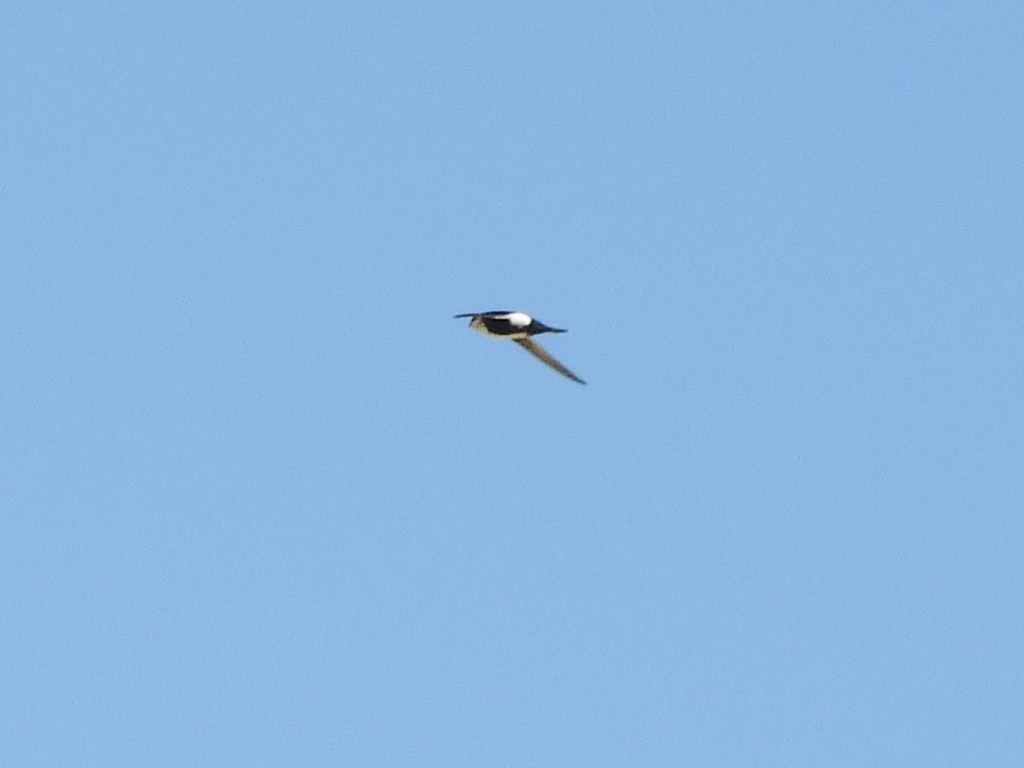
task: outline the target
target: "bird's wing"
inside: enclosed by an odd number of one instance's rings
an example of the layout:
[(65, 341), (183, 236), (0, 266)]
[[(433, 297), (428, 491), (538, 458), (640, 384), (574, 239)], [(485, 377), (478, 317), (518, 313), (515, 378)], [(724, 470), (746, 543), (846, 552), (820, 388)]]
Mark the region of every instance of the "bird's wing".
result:
[(581, 384), (586, 383), (566, 368), (554, 358), (542, 347), (530, 337), (515, 339), (516, 343), (521, 346), (547, 365), (551, 367), (563, 375)]

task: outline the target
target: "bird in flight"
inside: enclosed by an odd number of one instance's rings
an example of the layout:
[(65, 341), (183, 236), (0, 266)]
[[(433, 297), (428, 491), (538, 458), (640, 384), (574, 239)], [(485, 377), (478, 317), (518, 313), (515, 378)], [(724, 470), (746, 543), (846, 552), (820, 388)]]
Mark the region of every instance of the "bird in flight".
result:
[(561, 364), (533, 339), (535, 335), (543, 333), (565, 333), (565, 329), (552, 328), (521, 312), (515, 311), (492, 311), (480, 313), (455, 314), (455, 318), (471, 318), (468, 326), (486, 335), (511, 339), (546, 364), (563, 375), (581, 384), (586, 383)]

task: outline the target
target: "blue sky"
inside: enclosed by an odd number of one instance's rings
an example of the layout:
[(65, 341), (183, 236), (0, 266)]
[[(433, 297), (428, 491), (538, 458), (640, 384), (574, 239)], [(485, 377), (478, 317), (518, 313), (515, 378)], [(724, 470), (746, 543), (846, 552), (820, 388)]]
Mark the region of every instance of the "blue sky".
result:
[[(0, 610), (0, 757), (10, 766), (350, 765), (956, 766), (1024, 763), (1024, 343), (1024, 11), (1019, 3), (193, 3), (12, 3), (0, 10), (0, 353)], [(570, 331), (545, 343), (588, 387), (562, 379), (511, 344), (472, 333), (454, 313), (517, 308)]]

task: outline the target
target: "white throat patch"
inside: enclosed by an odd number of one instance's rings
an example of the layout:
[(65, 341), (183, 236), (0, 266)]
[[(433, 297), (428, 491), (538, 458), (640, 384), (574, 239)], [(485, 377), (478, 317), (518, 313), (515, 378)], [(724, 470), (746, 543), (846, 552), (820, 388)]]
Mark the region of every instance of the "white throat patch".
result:
[(492, 335), (488, 330), (485, 325), (482, 318), (478, 316), (471, 319), (469, 326), (471, 328), (486, 335)]

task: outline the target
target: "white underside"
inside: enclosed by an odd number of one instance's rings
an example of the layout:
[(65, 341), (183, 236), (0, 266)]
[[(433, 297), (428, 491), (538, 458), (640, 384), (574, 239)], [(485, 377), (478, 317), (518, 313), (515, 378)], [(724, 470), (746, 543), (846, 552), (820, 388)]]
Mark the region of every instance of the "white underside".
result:
[[(481, 317), (475, 317), (470, 322), (469, 327), (485, 335), (498, 338), (515, 339), (520, 339), (525, 338), (529, 335), (524, 331), (507, 334), (496, 334), (489, 331)], [(529, 325), (531, 321), (529, 317), (522, 313), (513, 313), (506, 318), (514, 325), (524, 327)], [(521, 318), (525, 318), (526, 322), (521, 322)], [(513, 320), (513, 315), (516, 316)]]

